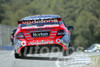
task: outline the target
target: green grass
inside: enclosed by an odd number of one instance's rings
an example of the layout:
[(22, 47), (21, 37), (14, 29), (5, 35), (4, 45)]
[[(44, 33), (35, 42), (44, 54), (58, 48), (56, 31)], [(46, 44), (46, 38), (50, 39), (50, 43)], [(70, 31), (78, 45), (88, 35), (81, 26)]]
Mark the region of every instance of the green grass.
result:
[(100, 55), (96, 55), (98, 56), (91, 56), (92, 60), (92, 63), (89, 65), (85, 67), (100, 67)]

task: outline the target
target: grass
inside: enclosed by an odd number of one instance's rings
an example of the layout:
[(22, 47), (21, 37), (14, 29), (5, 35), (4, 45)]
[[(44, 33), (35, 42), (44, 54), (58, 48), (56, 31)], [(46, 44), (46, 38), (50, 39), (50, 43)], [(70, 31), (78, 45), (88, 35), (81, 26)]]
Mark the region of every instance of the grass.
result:
[(87, 67), (100, 67), (100, 55), (96, 55), (98, 56), (91, 56), (92, 60), (92, 63), (86, 66)]

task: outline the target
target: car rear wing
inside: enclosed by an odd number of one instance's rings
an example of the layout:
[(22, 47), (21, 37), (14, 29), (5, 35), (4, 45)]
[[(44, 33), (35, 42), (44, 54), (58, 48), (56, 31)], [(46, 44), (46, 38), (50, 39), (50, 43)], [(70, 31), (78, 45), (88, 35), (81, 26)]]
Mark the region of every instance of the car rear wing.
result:
[(54, 18), (50, 19), (45, 19), (33, 20), (25, 20), (17, 21), (17, 25), (21, 24), (25, 24), (34, 23), (38, 23), (51, 22), (57, 22), (61, 21), (61, 18)]

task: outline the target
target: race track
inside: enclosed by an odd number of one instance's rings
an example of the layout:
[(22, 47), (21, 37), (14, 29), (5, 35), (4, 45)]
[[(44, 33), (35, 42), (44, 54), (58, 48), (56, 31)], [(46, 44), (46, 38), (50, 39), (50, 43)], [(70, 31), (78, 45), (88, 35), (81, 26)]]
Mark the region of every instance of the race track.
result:
[(71, 55), (66, 57), (62, 56), (63, 55), (59, 52), (55, 53), (53, 53), (39, 54), (29, 55), (25, 58), (19, 59), (15, 59), (14, 56), (14, 52), (12, 51), (0, 51), (0, 67), (81, 67), (86, 66), (86, 65), (91, 63), (91, 59), (92, 58), (88, 57), (88, 55), (81, 52), (75, 52)]

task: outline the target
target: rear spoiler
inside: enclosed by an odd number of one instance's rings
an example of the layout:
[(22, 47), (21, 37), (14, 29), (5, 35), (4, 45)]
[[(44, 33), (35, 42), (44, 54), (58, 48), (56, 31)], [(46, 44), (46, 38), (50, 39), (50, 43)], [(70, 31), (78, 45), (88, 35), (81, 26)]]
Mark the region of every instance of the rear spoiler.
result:
[(34, 23), (45, 22), (43, 21), (48, 22), (54, 22), (61, 21), (61, 18), (54, 18), (50, 19), (45, 19), (33, 20), (25, 20), (17, 21), (17, 25), (21, 24)]
[(17, 25), (21, 24), (25, 24), (27, 22), (28, 23), (29, 22), (33, 22), (35, 20), (25, 20), (19, 21), (18, 19), (17, 24)]

